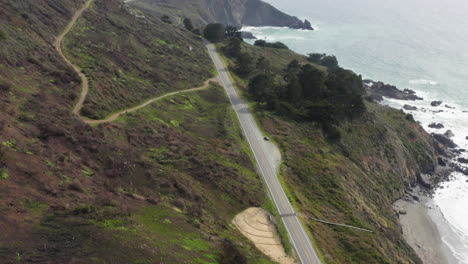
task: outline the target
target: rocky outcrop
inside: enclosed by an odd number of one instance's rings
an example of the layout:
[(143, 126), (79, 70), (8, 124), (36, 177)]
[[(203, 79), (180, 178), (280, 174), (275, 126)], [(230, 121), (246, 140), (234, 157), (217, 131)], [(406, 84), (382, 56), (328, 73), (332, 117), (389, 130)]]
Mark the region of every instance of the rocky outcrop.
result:
[(413, 90), (408, 89), (404, 89), (403, 91), (399, 89), (395, 86), (386, 84), (382, 82), (375, 82), (371, 80), (363, 80), (364, 88), (369, 96), (373, 99), (377, 101), (383, 101), (383, 97), (391, 98), (393, 99), (413, 101), (418, 100), (424, 99), (418, 96)]
[(451, 130), (447, 130), (444, 134), (446, 137), (451, 138), (455, 136), (453, 132)]
[(429, 128), (440, 129), (444, 128), (444, 125), (441, 123), (432, 123), (428, 125)]
[(280, 11), (271, 5), (262, 1), (258, 0), (246, 0), (244, 6), (245, 4), (245, 11), (239, 24), (253, 26), (270, 26), (287, 27), (297, 29), (302, 29), (313, 30), (309, 21), (300, 21), (297, 17), (288, 15)]
[(184, 17), (180, 14), (190, 14), (190, 17), (197, 26), (202, 26), (208, 23), (221, 23), (238, 27), (245, 26), (268, 26), (287, 27), (296, 29), (313, 30), (313, 28), (308, 20), (303, 21), (294, 16), (289, 15), (277, 9), (271, 5), (260, 0), (174, 0), (170, 1), (164, 0), (140, 0), (131, 2), (129, 4), (137, 6), (146, 11), (159, 15), (167, 15), (179, 18), (180, 22)]
[(435, 139), (443, 145), (449, 148), (455, 148), (459, 146), (452, 141), (454, 140), (452, 140), (445, 135), (443, 134), (438, 134), (434, 133), (432, 134)]
[(242, 38), (245, 39), (258, 39), (250, 32), (241, 31), (240, 33)]
[(403, 109), (410, 111), (415, 111), (419, 109), (415, 106), (413, 106), (405, 104), (403, 107)]

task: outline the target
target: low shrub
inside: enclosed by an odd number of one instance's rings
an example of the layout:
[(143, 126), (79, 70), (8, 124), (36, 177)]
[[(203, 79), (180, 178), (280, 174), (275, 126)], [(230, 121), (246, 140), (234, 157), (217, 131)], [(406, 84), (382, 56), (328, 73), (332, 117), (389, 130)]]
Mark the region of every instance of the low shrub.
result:
[(0, 180), (7, 180), (9, 177), (9, 173), (7, 169), (5, 168), (1, 168), (0, 171)]
[(5, 91), (7, 92), (11, 90), (11, 84), (5, 81), (1, 80), (0, 81), (0, 91)]
[(0, 31), (0, 41), (8, 39), (7, 38), (7, 36), (5, 32), (1, 30)]

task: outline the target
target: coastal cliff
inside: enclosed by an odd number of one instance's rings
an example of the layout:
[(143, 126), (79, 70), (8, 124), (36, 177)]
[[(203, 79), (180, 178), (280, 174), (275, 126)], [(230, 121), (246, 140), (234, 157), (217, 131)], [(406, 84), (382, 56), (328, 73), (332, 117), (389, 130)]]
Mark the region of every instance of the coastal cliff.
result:
[(141, 0), (139, 1), (131, 2), (132, 5), (137, 6), (147, 11), (160, 15), (168, 15), (175, 18), (179, 21), (186, 17), (190, 18), (197, 24), (201, 25), (209, 23), (221, 23), (238, 27), (245, 26), (266, 26), (287, 27), (297, 29), (314, 30), (308, 20), (302, 21), (296, 17), (284, 13), (271, 5), (260, 0), (198, 0), (194, 1), (190, 0), (176, 0), (172, 1), (160, 0)]
[[(238, 60), (229, 53), (225, 53), (237, 87), (247, 98), (255, 98), (254, 81), (263, 80), (255, 76), (263, 71), (276, 77), (253, 105), (258, 122), (265, 131), (281, 148), (283, 160), (280, 175), (289, 198), (302, 217), (326, 263), (422, 263), (419, 257), (404, 239), (397, 212), (393, 207), (393, 203), (401, 197), (411, 195), (410, 190), (417, 185), (427, 185), (420, 180), (427, 175), (435, 175), (438, 170), (437, 160), (442, 146), (415, 121), (412, 116), (396, 109), (378, 104), (369, 98), (364, 100), (365, 110), (355, 117), (343, 119), (327, 126), (317, 121), (311, 122), (300, 111), (312, 103), (304, 104), (304, 108), (297, 108), (291, 103), (284, 101), (284, 97), (275, 96), (274, 92), (294, 89), (297, 85), (284, 85), (285, 81), (294, 80), (294, 65), (302, 65), (302, 74), (298, 75), (303, 78), (306, 72), (327, 72), (329, 76), (335, 74), (335, 81), (343, 82), (351, 76), (338, 77), (335, 69), (311, 63), (305, 57), (291, 51), (242, 44), (240, 54), (251, 56), (252, 64), (261, 69), (254, 70), (248, 74), (238, 69), (250, 68), (247, 64), (239, 68)], [(320, 223), (311, 219), (316, 219), (355, 226), (372, 230), (372, 233)], [(229, 51), (230, 41), (219, 45), (220, 51)], [(269, 97), (274, 101), (268, 109), (268, 102), (258, 101)], [(348, 85), (340, 92), (347, 93), (352, 85)], [(332, 88), (332, 81), (327, 79), (327, 89)], [(327, 105), (328, 101), (322, 101), (320, 106)], [(356, 111), (347, 107), (346, 112)], [(281, 75), (285, 76), (285, 80), (279, 79)], [(314, 113), (321, 109), (316, 106)], [(328, 114), (331, 109), (322, 113)]]

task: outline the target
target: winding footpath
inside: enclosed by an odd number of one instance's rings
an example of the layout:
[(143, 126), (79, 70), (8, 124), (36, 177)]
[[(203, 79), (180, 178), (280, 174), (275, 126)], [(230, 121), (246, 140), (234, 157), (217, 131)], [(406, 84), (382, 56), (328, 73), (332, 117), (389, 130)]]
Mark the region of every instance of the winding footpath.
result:
[(277, 172), (281, 161), (281, 156), (278, 148), (273, 144), (264, 140), (263, 135), (252, 115), (246, 102), (238, 96), (231, 81), (227, 75), (227, 71), (217, 54), (215, 47), (211, 44), (206, 44), (210, 56), (219, 74), (216, 78), (207, 80), (202, 86), (186, 90), (178, 91), (166, 94), (149, 100), (137, 106), (117, 112), (102, 120), (94, 120), (81, 116), (80, 112), (82, 108), (89, 91), (89, 84), (88, 80), (79, 67), (73, 64), (64, 54), (62, 47), (63, 38), (67, 35), (80, 17), (90, 6), (93, 0), (88, 0), (82, 8), (76, 11), (71, 20), (64, 30), (56, 39), (54, 43), (54, 47), (67, 64), (78, 74), (82, 82), (80, 97), (72, 112), (87, 124), (99, 124), (115, 121), (120, 116), (135, 111), (163, 98), (181, 93), (197, 91), (208, 88), (211, 81), (217, 80), (225, 89), (232, 106), (235, 111), (244, 134), (256, 159), (257, 166), (267, 186), (272, 199), (278, 210), (286, 228), (292, 244), (302, 264), (322, 264), (306, 232), (285, 193), (281, 185), (277, 176)]
[(57, 37), (54, 43), (54, 47), (67, 64), (72, 67), (74, 71), (78, 74), (80, 78), (82, 83), (81, 92), (79, 99), (72, 112), (80, 117), (80, 112), (89, 90), (89, 83), (86, 77), (79, 68), (79, 67), (74, 65), (64, 54), (62, 48), (62, 43), (63, 39), (70, 31), (78, 19), (84, 11), (88, 9), (93, 0), (88, 0), (82, 8), (76, 11), (69, 23), (65, 28), (61, 34)]
[(210, 82), (215, 82), (217, 77), (205, 81), (202, 86), (189, 89), (169, 93), (150, 99), (141, 104), (134, 107), (119, 111), (107, 117), (107, 118), (98, 120), (90, 119), (81, 115), (80, 113), (89, 91), (89, 81), (78, 66), (72, 63), (65, 55), (62, 49), (62, 42), (64, 38), (70, 31), (81, 16), (90, 6), (93, 0), (88, 0), (83, 7), (76, 11), (72, 18), (61, 34), (55, 39), (54, 46), (58, 53), (63, 59), (79, 76), (81, 80), (81, 92), (78, 101), (74, 107), (72, 112), (80, 118), (84, 122), (88, 124), (99, 124), (112, 122), (122, 115), (138, 110), (166, 97), (182, 93), (193, 92), (209, 88)]

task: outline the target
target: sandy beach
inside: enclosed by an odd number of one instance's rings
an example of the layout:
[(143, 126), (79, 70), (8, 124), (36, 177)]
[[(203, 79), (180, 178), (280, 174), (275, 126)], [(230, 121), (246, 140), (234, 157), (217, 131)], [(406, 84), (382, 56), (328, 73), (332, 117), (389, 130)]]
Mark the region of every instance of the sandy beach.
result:
[[(443, 226), (445, 222), (442, 214), (439, 209), (429, 197), (420, 197), (420, 201), (413, 201), (399, 200), (394, 204), (395, 210), (402, 212), (399, 216), (400, 221), (406, 241), (416, 252), (425, 264), (457, 264), (459, 263), (452, 255), (450, 250), (443, 241), (439, 231), (439, 227)], [(451, 236), (443, 230), (444, 236)]]

